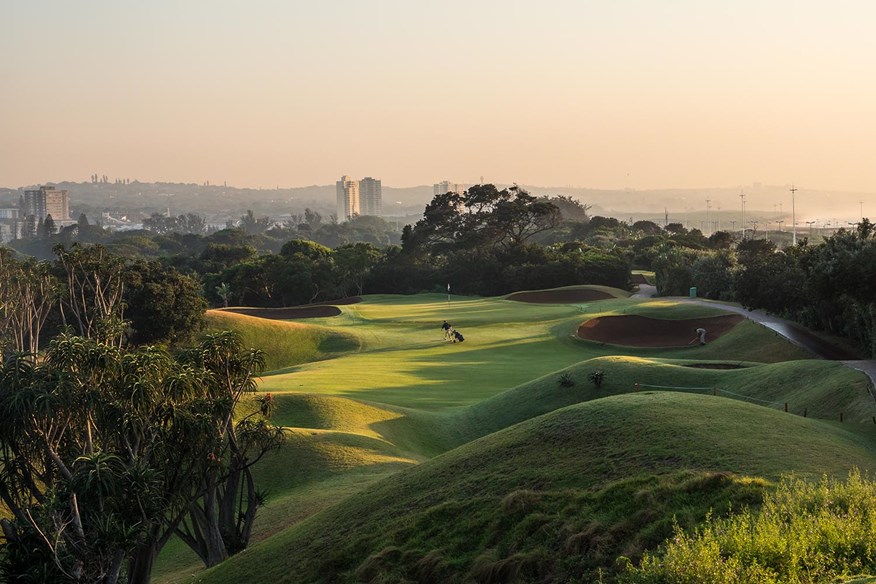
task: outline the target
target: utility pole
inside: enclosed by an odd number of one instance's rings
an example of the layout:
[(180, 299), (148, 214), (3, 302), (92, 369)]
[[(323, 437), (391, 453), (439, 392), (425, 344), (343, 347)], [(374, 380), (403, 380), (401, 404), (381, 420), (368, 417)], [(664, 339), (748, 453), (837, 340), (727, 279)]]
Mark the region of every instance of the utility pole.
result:
[(742, 227), (741, 238), (744, 242), (745, 238), (745, 195), (743, 191), (740, 195), (741, 202), (742, 218), (741, 225)]
[(796, 222), (795, 199), (795, 194), (798, 189), (792, 184), (790, 191), (792, 195), (792, 220), (793, 226), (792, 245), (796, 246), (797, 242)]
[(710, 205), (711, 201), (710, 199), (706, 199), (706, 211), (707, 209), (706, 228), (711, 234), (711, 230), (712, 232), (710, 217)]

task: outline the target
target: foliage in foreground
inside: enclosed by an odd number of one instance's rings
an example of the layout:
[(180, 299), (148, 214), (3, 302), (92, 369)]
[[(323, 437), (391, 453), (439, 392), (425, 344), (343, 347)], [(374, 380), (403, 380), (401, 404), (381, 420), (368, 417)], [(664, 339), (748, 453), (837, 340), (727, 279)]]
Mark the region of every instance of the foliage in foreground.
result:
[(713, 519), (689, 536), (680, 527), (661, 553), (645, 555), (639, 567), (629, 569), (621, 581), (627, 584), (670, 584), (817, 583), (851, 575), (876, 572), (876, 481), (864, 478), (855, 470), (845, 482), (825, 477), (817, 484), (798, 479), (785, 479), (775, 492), (768, 494), (760, 511), (745, 510), (727, 519)]
[(172, 535), (180, 535), (209, 566), (246, 547), (260, 499), (249, 468), (282, 439), (281, 432), (267, 422), (271, 400), (262, 398), (259, 411), (235, 421), (234, 408), (244, 394), (255, 390), (254, 378), (263, 363), (261, 352), (243, 349), (237, 334), (225, 332), (208, 336), (200, 345), (178, 358), (156, 347), (127, 350), (110, 343), (64, 334), (53, 340), (45, 355), (14, 354), (0, 366), (0, 501), (11, 516), (0, 519), (4, 540), (0, 548), (0, 574), (9, 581), (30, 582), (148, 583), (155, 557)]

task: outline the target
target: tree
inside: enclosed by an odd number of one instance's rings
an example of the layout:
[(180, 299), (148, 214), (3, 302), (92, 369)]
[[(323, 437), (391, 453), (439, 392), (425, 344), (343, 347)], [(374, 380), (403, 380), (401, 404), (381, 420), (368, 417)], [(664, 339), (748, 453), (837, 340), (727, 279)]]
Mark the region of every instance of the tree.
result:
[(552, 202), (534, 197), (524, 190), (514, 186), (506, 191), (502, 191), (503, 195), (496, 203), (487, 223), (498, 235), (496, 239), (498, 243), (506, 248), (514, 248), (524, 245), (529, 238), (536, 234), (557, 226), (561, 217), (559, 210)]
[(0, 353), (4, 344), (10, 343), (14, 351), (36, 355), (40, 347), (40, 339), (43, 328), (57, 301), (59, 292), (59, 283), (52, 273), (48, 262), (38, 262), (32, 258), (17, 262), (9, 249), (0, 248), (0, 327)]
[(110, 255), (102, 245), (84, 247), (75, 242), (69, 249), (61, 245), (55, 246), (54, 251), (58, 259), (58, 265), (66, 288), (61, 306), (62, 319), (65, 325), (73, 325), (81, 336), (105, 342), (121, 344), (126, 326), (123, 316), (124, 308), (123, 302), (124, 290), (123, 276), (124, 261), (121, 257)]
[(43, 223), (43, 228), (42, 237), (49, 238), (57, 233), (57, 227), (52, 217), (49, 213), (45, 219)]
[(89, 221), (86, 214), (84, 213), (80, 213), (79, 217), (77, 222), (80, 228), (83, 227), (88, 227), (89, 225)]
[(476, 250), (482, 253), (501, 248), (507, 250), (524, 245), (533, 235), (554, 227), (559, 223), (561, 215), (558, 208), (548, 200), (538, 198), (515, 186), (499, 191), (493, 184), (471, 186), (464, 194), (450, 193), (436, 195), (425, 209), (423, 218), (410, 230), (403, 232), (404, 249), (410, 253), (426, 251), (440, 254), (455, 250)]
[(185, 343), (197, 337), (205, 327), (205, 312), (207, 304), (201, 293), (201, 288), (198, 282), (171, 267), (165, 266), (157, 261), (137, 260), (124, 267), (124, 294), (125, 314), (130, 324), (129, 340), (140, 344), (166, 342), (173, 344)]
[(215, 288), (216, 293), (223, 302), (223, 307), (227, 308), (229, 305), (229, 300), (231, 296), (231, 290), (227, 283), (224, 282), (217, 286)]
[(641, 220), (633, 223), (632, 225), (632, 229), (639, 231), (646, 235), (657, 235), (661, 234), (663, 230), (657, 224), (652, 221), (646, 220)]
[(257, 415), (246, 416), (246, 427), (236, 426), (237, 446), (230, 445), (234, 395), (254, 389), (251, 376), (260, 355), (240, 348), (239, 339), (230, 340), (227, 332), (221, 349), (210, 338), (199, 347), (204, 358), (178, 360), (154, 346), (130, 351), (108, 343), (63, 334), (53, 341), (40, 363), (17, 355), (0, 365), (0, 484), (0, 499), (12, 516), (0, 521), (5, 537), (0, 562), (4, 575), (30, 581), (115, 583), (124, 579), (131, 584), (148, 584), (156, 554), (173, 534), (183, 517), (206, 492), (207, 477), (224, 480), (236, 463), (217, 463), (216, 454), (229, 453), (228, 461), (243, 455), (246, 470), (258, 459), (242, 452), (249, 447), (257, 448), (258, 437), (269, 434), (275, 439), (277, 432), (260, 417), (267, 408), (259, 406)]
[(264, 368), (264, 354), (256, 350), (244, 350), (239, 335), (228, 332), (207, 335), (201, 346), (184, 355), (186, 361), (211, 373), (215, 388), (214, 397), (231, 406), (217, 422), (214, 434), (219, 438), (209, 459), (212, 463), (204, 475), (202, 493), (190, 504), (187, 518), (180, 523), (176, 533), (200, 557), (207, 567), (213, 566), (248, 546), (257, 509), (264, 501), (265, 495), (256, 488), (251, 468), (268, 452), (279, 447), (284, 440), (283, 430), (268, 423), (267, 419), (273, 411), (273, 401), (270, 393), (258, 399), (256, 408), (236, 420), (233, 415), (244, 395), (256, 391), (254, 377)]
[(143, 226), (146, 230), (162, 234), (172, 233), (177, 227), (177, 219), (174, 217), (169, 217), (159, 213), (152, 213), (149, 217), (143, 220)]
[(539, 199), (552, 203), (559, 211), (562, 220), (566, 221), (586, 223), (589, 219), (588, 213), (592, 206), (581, 202), (571, 196), (558, 195), (551, 197), (542, 197)]
[(252, 210), (248, 209), (245, 215), (241, 216), (240, 221), (240, 226), (246, 234), (252, 235), (256, 235), (265, 233), (270, 225), (271, 222), (269, 217), (262, 217), (256, 218)]
[(335, 261), (346, 287), (348, 283), (353, 285), (358, 296), (363, 294), (365, 280), (370, 271), (379, 260), (381, 255), (380, 250), (369, 243), (357, 243), (343, 246), (335, 250)]

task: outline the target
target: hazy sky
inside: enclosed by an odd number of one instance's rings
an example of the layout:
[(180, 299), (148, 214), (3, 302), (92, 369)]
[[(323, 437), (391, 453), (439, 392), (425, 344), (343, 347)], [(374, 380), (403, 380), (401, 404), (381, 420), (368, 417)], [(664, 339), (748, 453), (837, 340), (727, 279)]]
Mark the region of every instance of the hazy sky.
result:
[(146, 180), (227, 183), (242, 186), (330, 184), (342, 174), (379, 177), (388, 185), (428, 184), (440, 180), (514, 182), (540, 185), (641, 188), (727, 186), (755, 182), (876, 192), (876, 3), (871, 1), (547, 0), (249, 1), (0, 0), (0, 186), (18, 186), (45, 181), (84, 180), (92, 173)]

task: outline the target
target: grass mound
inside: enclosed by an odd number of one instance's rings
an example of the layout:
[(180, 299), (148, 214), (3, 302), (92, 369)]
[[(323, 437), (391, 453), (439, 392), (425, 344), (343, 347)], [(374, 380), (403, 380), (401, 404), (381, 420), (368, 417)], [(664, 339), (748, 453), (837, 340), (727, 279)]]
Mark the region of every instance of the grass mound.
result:
[(244, 345), (260, 349), (266, 353), (266, 370), (269, 371), (303, 363), (331, 358), (341, 354), (357, 351), (361, 345), (357, 336), (349, 332), (343, 332), (333, 328), (292, 322), (276, 321), (219, 310), (208, 310), (206, 314), (208, 329), (233, 330), (239, 332), (243, 338)]
[(623, 290), (604, 286), (572, 286), (560, 288), (531, 291), (523, 291), (510, 294), (505, 297), (506, 300), (538, 304), (570, 304), (628, 297), (629, 293)]
[[(794, 416), (728, 399), (673, 393), (641, 393), (596, 400), (562, 409), (479, 439), (393, 476), (239, 555), (203, 575), (203, 582), (234, 582), (256, 573), (266, 582), (323, 582), (328, 575), (336, 582), (487, 581), (540, 580), (592, 573), (620, 552), (633, 556), (671, 533), (672, 514), (700, 522), (711, 506), (720, 512), (727, 500), (755, 503), (763, 483), (743, 475), (773, 478), (790, 471), (800, 475), (843, 474), (855, 466), (869, 470), (874, 464), (872, 441), (846, 426)], [(667, 508), (654, 504), (661, 500), (671, 501)]]

